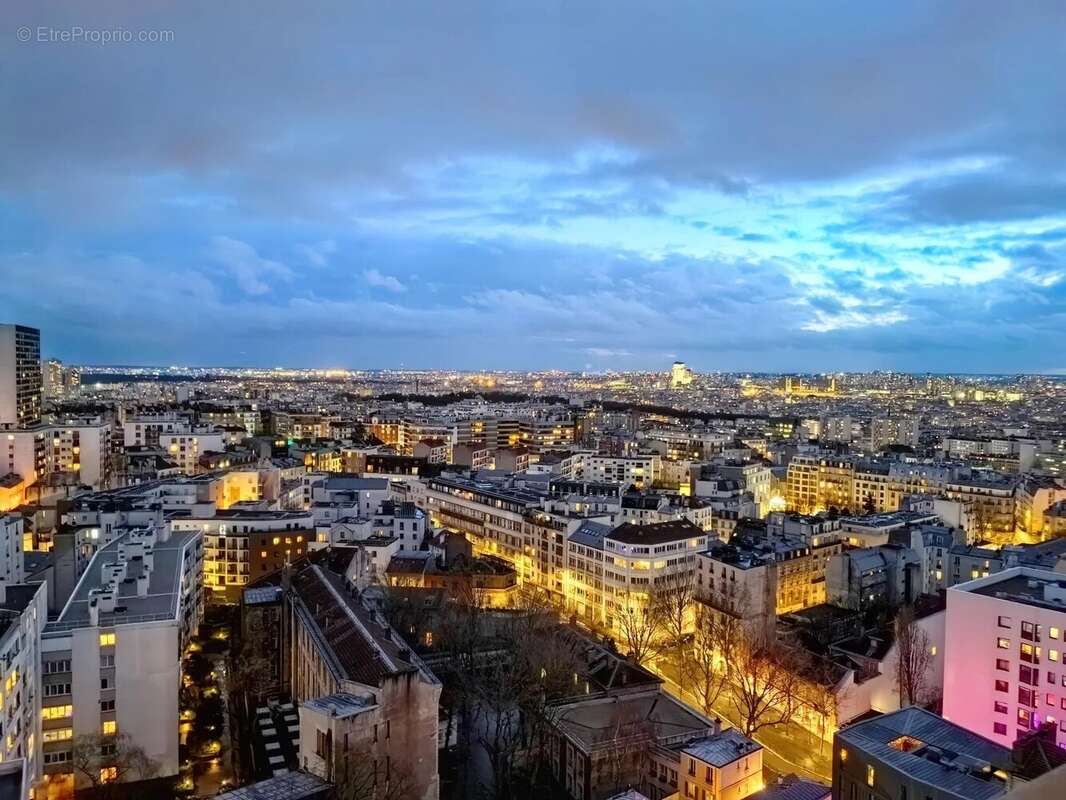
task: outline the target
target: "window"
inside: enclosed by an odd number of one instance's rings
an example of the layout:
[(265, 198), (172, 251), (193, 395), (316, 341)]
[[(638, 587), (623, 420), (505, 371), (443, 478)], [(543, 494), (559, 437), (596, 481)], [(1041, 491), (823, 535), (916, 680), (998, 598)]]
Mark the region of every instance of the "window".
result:
[(1059, 639), (1060, 635), (1060, 629), (1056, 627), (1050, 627), (1049, 632), (1050, 638), (1055, 639)]
[(42, 719), (47, 720), (52, 720), (66, 718), (72, 716), (72, 705), (64, 705), (60, 706), (46, 707), (42, 709)]
[(999, 701), (994, 701), (994, 709), (995, 713), (1002, 714), (1008, 714), (1008, 708), (1007, 704)]
[(875, 768), (871, 765), (867, 765), (866, 772), (866, 781), (868, 786), (873, 787), (875, 782)]
[(997, 649), (1010, 649), (1010, 642), (1007, 638), (998, 637), (997, 640)]
[(100, 668), (113, 668), (115, 665), (115, 659), (113, 654), (109, 654), (107, 655), (101, 655), (100, 660)]
[(996, 669), (999, 671), (1010, 672), (1010, 661), (1005, 659), (996, 659)]
[(44, 764), (53, 764), (64, 763), (70, 760), (71, 756), (71, 751), (58, 751), (56, 752), (44, 753)]
[(1059, 651), (1054, 649), (1049, 649), (1048, 654), (1048, 659), (1053, 662), (1057, 662), (1059, 659)]
[(116, 635), (113, 631), (109, 633), (101, 633), (99, 637), (99, 642), (101, 647), (110, 646), (114, 646), (116, 643)]
[(72, 671), (71, 670), (71, 659), (63, 659), (61, 660), (43, 662), (43, 666), (45, 674), (52, 674)]
[(1053, 707), (1057, 704), (1057, 698), (1055, 694), (1049, 693), (1046, 696), (1046, 704)]
[(105, 783), (114, 782), (117, 778), (117, 766), (109, 766), (100, 769), (100, 782)]
[(995, 680), (995, 691), (1001, 693), (1009, 693), (1009, 685), (1007, 681), (1001, 680)]
[(999, 735), (1007, 735), (1007, 727), (1005, 723), (1000, 723), (998, 722), (993, 725), (994, 734)]
[(73, 738), (73, 728), (64, 728), (62, 729), (47, 730), (43, 732), (43, 741), (47, 743), (50, 742), (69, 740)]
[(58, 684), (46, 684), (44, 687), (44, 695), (47, 697), (51, 697), (63, 695), (71, 693), (71, 683), (60, 683)]
[(117, 722), (113, 720), (103, 721), (102, 728), (102, 733), (105, 735), (114, 735), (117, 731)]
[(1012, 618), (1005, 616), (998, 616), (998, 627), (1007, 629), (1011, 628), (1012, 624)]

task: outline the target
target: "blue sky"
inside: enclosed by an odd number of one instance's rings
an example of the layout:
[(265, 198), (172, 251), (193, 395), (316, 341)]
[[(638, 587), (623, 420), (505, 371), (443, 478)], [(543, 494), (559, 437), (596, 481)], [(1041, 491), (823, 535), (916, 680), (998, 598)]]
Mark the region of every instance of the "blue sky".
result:
[[(822, 3), (608, 2), (315, 3), (110, 0), (85, 4), (16, 0), (0, 25), (0, 316), (42, 327), (45, 352), (73, 362), (376, 367), (659, 369), (678, 357), (703, 370), (1066, 371), (1066, 66), (1066, 4), (1059, 2)], [(172, 41), (145, 44), (41, 41), (37, 32), (72, 28), (168, 32)], [(30, 43), (17, 40), (20, 25), (34, 31)]]

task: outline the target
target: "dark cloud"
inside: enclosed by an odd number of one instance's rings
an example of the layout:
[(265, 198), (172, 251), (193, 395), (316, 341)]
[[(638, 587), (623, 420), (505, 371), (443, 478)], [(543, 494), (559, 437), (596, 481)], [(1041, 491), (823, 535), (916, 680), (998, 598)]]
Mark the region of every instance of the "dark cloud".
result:
[[(949, 368), (980, 357), (997, 367), (1056, 368), (1050, 343), (1066, 335), (1062, 296), (1066, 201), (1066, 5), (1054, 0), (1021, 3), (904, 1), (879, 9), (840, 0), (814, 6), (761, 3), (694, 3), (663, 7), (641, 2), (314, 3), (103, 0), (89, 4), (19, 0), (7, 5), (0, 37), (0, 299), (10, 314), (43, 325), (52, 352), (74, 360), (381, 364), (397, 360), (447, 366), (581, 366), (596, 357), (645, 368), (681, 354), (701, 368)], [(19, 25), (60, 32), (70, 28), (166, 31), (169, 43), (18, 42)]]

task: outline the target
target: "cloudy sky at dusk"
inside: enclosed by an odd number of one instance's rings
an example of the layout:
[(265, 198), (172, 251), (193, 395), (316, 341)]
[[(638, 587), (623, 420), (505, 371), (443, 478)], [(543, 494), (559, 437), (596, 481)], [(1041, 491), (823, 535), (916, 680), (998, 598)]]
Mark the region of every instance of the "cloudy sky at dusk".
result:
[[(644, 2), (252, 2), (117, 0), (63, 3), (9, 0), (0, 29), (0, 319), (42, 327), (45, 353), (79, 363), (384, 367), (664, 369), (677, 357), (702, 370), (1066, 371), (1066, 2), (927, 2), (862, 3)], [(167, 32), (170, 42), (61, 42), (49, 37), (72, 28)]]

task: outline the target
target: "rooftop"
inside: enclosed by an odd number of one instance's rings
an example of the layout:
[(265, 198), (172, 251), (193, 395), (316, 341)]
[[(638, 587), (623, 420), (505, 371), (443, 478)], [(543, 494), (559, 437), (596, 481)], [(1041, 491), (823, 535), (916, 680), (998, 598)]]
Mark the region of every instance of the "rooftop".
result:
[(794, 775), (788, 775), (780, 778), (762, 791), (749, 796), (748, 800), (828, 800), (831, 796), (831, 787), (801, 779)]
[(1059, 573), (1025, 567), (1016, 567), (954, 587), (951, 591), (967, 592), (1019, 603), (1036, 607), (1066, 612), (1066, 576)]
[(312, 775), (301, 772), (290, 772), (218, 795), (217, 800), (305, 800), (311, 798), (325, 797), (329, 786), (320, 779)]
[[(137, 578), (146, 571), (143, 556), (133, 556), (126, 561), (126, 578), (118, 583), (118, 592), (114, 613), (100, 612), (99, 626), (110, 626), (136, 621), (146, 621), (145, 618), (166, 619), (176, 617), (181, 589), (183, 553), (200, 535), (198, 531), (172, 532), (167, 541), (156, 540), (152, 548), (153, 567), (149, 572), (149, 582), (146, 596), (138, 596)], [(90, 625), (89, 601), (91, 592), (105, 586), (104, 574), (105, 565), (119, 562), (120, 548), (138, 533), (134, 531), (117, 538), (99, 550), (93, 557), (56, 623), (49, 624), (48, 629), (61, 626), (82, 627)]]
[(361, 713), (375, 706), (376, 702), (372, 696), (360, 696), (348, 693), (337, 693), (304, 701), (301, 706), (315, 710), (328, 716), (344, 718)]
[(587, 752), (608, 745), (618, 737), (620, 724), (637, 723), (646, 726), (660, 743), (668, 742), (675, 737), (690, 738), (713, 733), (713, 723), (657, 688), (649, 691), (583, 700), (560, 708), (557, 726), (572, 740)]
[(1011, 762), (1011, 751), (923, 709), (914, 706), (845, 727), (836, 734), (841, 743), (866, 753), (913, 780), (966, 800), (988, 800), (1004, 793), (1007, 788), (1006, 781), (995, 773), (1000, 770), (1007, 771)]
[(606, 537), (612, 540), (628, 544), (641, 545), (651, 545), (706, 536), (706, 532), (687, 519), (644, 525), (625, 523), (616, 528)]
[(711, 766), (721, 768), (740, 758), (750, 755), (762, 749), (762, 746), (743, 735), (735, 728), (730, 728), (712, 736), (696, 741), (688, 743), (681, 751)]

